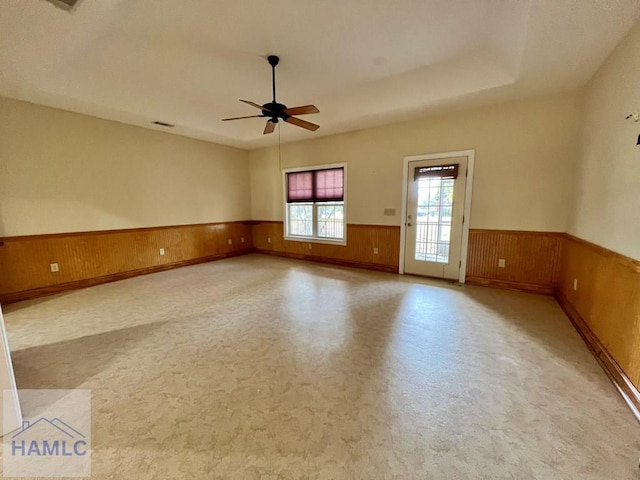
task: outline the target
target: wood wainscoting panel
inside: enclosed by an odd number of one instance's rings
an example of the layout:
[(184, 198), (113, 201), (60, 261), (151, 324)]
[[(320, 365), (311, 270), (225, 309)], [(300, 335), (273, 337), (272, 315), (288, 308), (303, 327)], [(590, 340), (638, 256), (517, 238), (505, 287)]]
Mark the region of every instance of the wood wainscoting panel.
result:
[[(253, 243), (255, 250), (261, 253), (270, 254), (321, 262), (397, 273), (399, 265), (399, 254), (400, 228), (395, 226), (347, 224), (347, 246), (284, 240), (284, 222), (276, 221), (257, 221), (253, 227)], [(378, 248), (378, 253), (374, 255), (374, 248)]]
[[(249, 252), (252, 248), (252, 226), (244, 222), (219, 223), (131, 229), (13, 237), (0, 238), (0, 259), (0, 301), (11, 302), (142, 274)], [(50, 266), (53, 262), (59, 265), (59, 272), (51, 272)], [(160, 256), (160, 248), (165, 248), (165, 255)]]
[(575, 328), (581, 336), (592, 353), (619, 392), (634, 414), (639, 422), (640, 420), (640, 392), (630, 379), (626, 373), (604, 345), (561, 292), (556, 292), (556, 298)]
[[(545, 294), (553, 294), (559, 277), (560, 256), (563, 234), (556, 232), (542, 232), (471, 229), (469, 233), (469, 244), (467, 262), (466, 283), (478, 284)], [(499, 267), (499, 259), (505, 259), (505, 268)]]
[[(635, 387), (636, 391), (640, 386), (640, 262), (570, 235), (566, 235), (563, 239), (560, 282), (558, 286), (557, 298), (572, 317), (571, 312), (586, 325), (599, 344), (596, 349), (604, 350)], [(577, 280), (577, 289), (574, 291), (574, 280)], [(638, 395), (638, 407), (640, 410), (640, 395)]]

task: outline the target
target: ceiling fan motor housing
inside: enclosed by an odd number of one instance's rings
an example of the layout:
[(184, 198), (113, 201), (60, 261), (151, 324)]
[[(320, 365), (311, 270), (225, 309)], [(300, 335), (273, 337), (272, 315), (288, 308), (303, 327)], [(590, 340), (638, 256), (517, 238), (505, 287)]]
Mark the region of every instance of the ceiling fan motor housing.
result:
[(290, 116), (283, 112), (287, 107), (283, 104), (275, 102), (270, 102), (262, 105), (267, 110), (262, 110), (262, 114), (269, 117), (276, 118), (281, 118), (284, 120)]

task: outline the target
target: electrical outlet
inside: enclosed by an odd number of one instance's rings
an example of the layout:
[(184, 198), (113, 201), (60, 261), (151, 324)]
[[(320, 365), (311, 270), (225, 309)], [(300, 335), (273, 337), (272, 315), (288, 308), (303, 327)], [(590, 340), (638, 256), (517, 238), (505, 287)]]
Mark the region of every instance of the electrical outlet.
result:
[(377, 255), (379, 252), (378, 247), (374, 247), (373, 249), (373, 253)]
[(232, 239), (228, 239), (228, 244), (231, 245), (232, 245)]
[(271, 239), (269, 236), (267, 239), (268, 244), (269, 243), (271, 243)]
[(160, 248), (159, 251), (160, 256), (164, 256), (165, 254), (165, 250), (164, 248)]
[(308, 245), (308, 249), (311, 250), (312, 249), (312, 245), (310, 242)]
[(506, 264), (506, 260), (504, 259), (499, 259), (498, 262), (498, 267), (501, 268), (505, 268)]
[(50, 267), (51, 272), (57, 272), (59, 271), (59, 267), (58, 263), (52, 263), (51, 262)]
[(578, 280), (575, 278), (574, 277), (573, 284), (573, 290), (576, 291), (577, 291), (578, 287)]
[(244, 243), (245, 242), (245, 238), (243, 237), (241, 237), (241, 243)]

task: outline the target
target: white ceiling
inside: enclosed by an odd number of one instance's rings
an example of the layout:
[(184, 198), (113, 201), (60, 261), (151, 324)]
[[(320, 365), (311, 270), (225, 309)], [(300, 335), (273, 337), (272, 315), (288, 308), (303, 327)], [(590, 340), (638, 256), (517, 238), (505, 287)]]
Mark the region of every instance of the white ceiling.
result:
[(263, 137), (264, 118), (221, 123), (220, 118), (260, 113), (237, 101), (240, 97), (262, 104), (271, 100), (270, 68), (264, 57), (275, 53), (282, 58), (277, 70), (279, 102), (292, 106), (314, 103), (322, 113), (303, 117), (322, 126), (315, 134), (285, 123), (281, 131), (283, 141), (298, 140), (395, 122), (448, 110), (573, 88), (584, 84), (640, 16), (640, 0), (100, 0), (83, 0), (71, 14), (42, 0), (2, 0), (0, 7), (0, 95), (155, 129), (151, 122), (157, 119), (177, 125), (169, 132), (249, 149), (278, 142), (277, 133)]

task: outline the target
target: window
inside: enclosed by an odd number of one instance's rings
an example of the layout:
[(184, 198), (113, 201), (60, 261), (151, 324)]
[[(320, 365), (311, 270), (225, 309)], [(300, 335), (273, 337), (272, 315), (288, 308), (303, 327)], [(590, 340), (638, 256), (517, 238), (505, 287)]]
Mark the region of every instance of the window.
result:
[(313, 240), (344, 244), (346, 239), (345, 232), (345, 166), (332, 166), (305, 170), (293, 170), (285, 171), (286, 221), (286, 227), (285, 238), (296, 240)]

